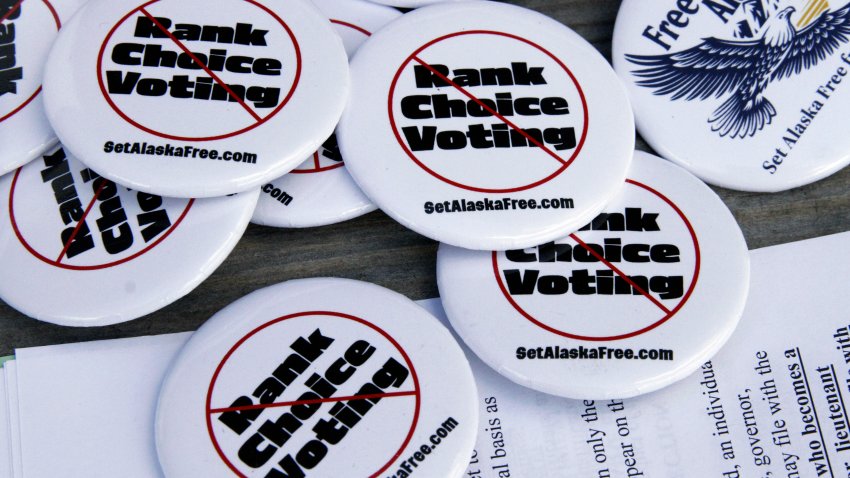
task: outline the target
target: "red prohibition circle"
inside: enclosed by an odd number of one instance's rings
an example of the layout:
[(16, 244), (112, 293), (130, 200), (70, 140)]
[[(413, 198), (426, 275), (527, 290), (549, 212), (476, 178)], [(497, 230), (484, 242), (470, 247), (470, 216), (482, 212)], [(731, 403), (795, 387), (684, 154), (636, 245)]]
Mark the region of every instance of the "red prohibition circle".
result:
[[(587, 135), (590, 121), (586, 98), (582, 88), (570, 69), (556, 56), (543, 47), (527, 39), (505, 32), (482, 30), (471, 30), (448, 34), (430, 41), (413, 52), (401, 65), (393, 78), (388, 95), (388, 112), (390, 124), (398, 143), (412, 161), (429, 174), (442, 181), (453, 186), (467, 190), (485, 193), (506, 193), (517, 192), (531, 189), (546, 183), (563, 173), (575, 160), (583, 148)], [(530, 184), (511, 188), (482, 188), (465, 184), (455, 181), (440, 174), (430, 168), (413, 153), (402, 138), (397, 126), (393, 109), (395, 92), (403, 70), (413, 61), (418, 61), (417, 57), (421, 52), (435, 44), (451, 38), (459, 37), (466, 35), (493, 35), (506, 37), (526, 44), (539, 50), (560, 66), (572, 81), (580, 97), (584, 116), (584, 127), (578, 143), (572, 155), (566, 160), (561, 160), (561, 166), (554, 172), (548, 176)]]
[(207, 393), (205, 406), (207, 430), (216, 452), (226, 465), (238, 476), (242, 478), (248, 478), (239, 471), (226, 456), (215, 436), (211, 417), (215, 413), (211, 403), (213, 391), (220, 372), (233, 353), (254, 335), (272, 326), (288, 320), (310, 316), (326, 316), (354, 321), (373, 330), (382, 336), (394, 346), (401, 355), (410, 371), (413, 382), (415, 403), (411, 426), (402, 444), (389, 460), (379, 469), (368, 477), (376, 478), (385, 472), (401, 455), (413, 437), (419, 418), (421, 403), (421, 392), (417, 374), (414, 366), (408, 355), (396, 340), (381, 328), (361, 318), (348, 314), (330, 311), (307, 311), (279, 317), (261, 325), (251, 331), (234, 344), (225, 355), (214, 371)]
[(112, 100), (103, 82), (103, 59), (106, 47), (116, 30), (133, 15), (139, 11), (146, 15), (145, 7), (163, 0), (151, 0), (132, 10), (119, 20), (117, 24), (108, 32), (99, 52), (97, 62), (97, 74), (99, 87), (105, 100), (120, 117), (133, 126), (143, 131), (163, 138), (184, 141), (211, 141), (229, 138), (243, 134), (265, 123), (279, 113), (291, 99), (296, 90), (300, 80), (302, 65), (300, 47), (294, 34), (286, 23), (275, 13), (265, 6), (254, 0), (241, 0), (262, 10), (277, 21), (287, 33), (291, 40), (295, 51), (296, 59), (296, 71), (292, 86), (282, 101), (272, 112), (248, 126), (232, 132), (213, 136), (199, 137), (178, 136), (160, 132), (145, 126), (134, 120), (121, 110)]
[[(22, 246), (31, 254), (38, 259), (52, 266), (64, 269), (78, 271), (88, 271), (105, 269), (117, 266), (133, 260), (149, 252), (156, 247), (172, 234), (182, 222), (193, 205), (195, 200), (191, 198), (178, 218), (169, 229), (164, 232), (158, 239), (141, 250), (127, 257), (112, 262), (101, 264), (85, 266), (66, 264), (59, 261), (62, 259), (51, 259), (46, 257), (37, 251), (27, 242), (19, 228), (16, 218), (14, 204), (15, 194), (19, 177), (23, 168), (18, 168), (13, 178), (9, 196), (9, 215), (12, 229)], [(85, 219), (84, 216), (77, 224), (81, 224)], [(96, 201), (96, 195), (91, 201), (92, 204)]]
[(511, 297), (502, 279), (498, 263), (497, 251), (492, 253), (492, 262), (494, 275), (502, 293), (515, 310), (528, 320), (543, 329), (560, 336), (577, 340), (590, 341), (610, 341), (621, 340), (638, 336), (648, 332), (662, 325), (672, 318), (684, 305), (689, 299), (698, 281), (701, 262), (701, 257), (698, 239), (690, 222), (680, 208), (662, 193), (647, 185), (627, 178), (626, 183), (643, 189), (653, 194), (661, 199), (666, 203), (677, 213), (684, 223), (692, 239), (695, 253), (695, 261), (693, 279), (688, 289), (678, 304), (659, 320), (638, 330), (624, 334), (603, 337), (578, 335), (562, 331), (544, 323), (527, 312)]
[[(322, 167), (319, 162), (319, 155), (317, 150), (312, 157), (314, 166), (310, 168), (298, 169), (294, 169), (289, 173), (296, 174), (310, 174), (328, 171), (340, 168), (344, 166), (344, 162), (340, 162), (340, 163)], [(354, 30), (368, 37), (371, 36), (371, 32), (357, 25), (337, 19), (331, 19), (330, 22), (334, 24)]]
[[(14, 116), (29, 105), (41, 92), (42, 88), (40, 84), (31, 95), (19, 105), (15, 107), (8, 113), (0, 117), (0, 123)], [(40, 0), (48, 9), (54, 20), (57, 31), (61, 28), (61, 22), (55, 9), (48, 0)], [(0, 25), (19, 8), (27, 0), (21, 0), (2, 18), (0, 18)]]

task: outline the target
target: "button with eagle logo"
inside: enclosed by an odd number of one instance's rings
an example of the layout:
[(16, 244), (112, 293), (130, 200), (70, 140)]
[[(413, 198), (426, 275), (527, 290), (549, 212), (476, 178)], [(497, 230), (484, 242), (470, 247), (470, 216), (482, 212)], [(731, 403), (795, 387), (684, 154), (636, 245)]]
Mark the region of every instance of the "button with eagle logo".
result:
[[(255, 224), (279, 227), (310, 227), (327, 225), (351, 219), (375, 210), (376, 206), (360, 189), (349, 174), (339, 150), (335, 133), (323, 143), (321, 147), (299, 166), (285, 175), (263, 186), (260, 198), (252, 220)], [(399, 11), (390, 7), (375, 4), (362, 0), (313, 0), (315, 4), (329, 19), (335, 30), (343, 40), (347, 54), (351, 57), (362, 43), (375, 31), (402, 15)]]
[(57, 139), (43, 110), (42, 77), (46, 59), (60, 28), (84, 2), (84, 0), (0, 0), (0, 146), (0, 175), (5, 174), (32, 160), (56, 143)]
[(200, 199), (167, 198), (129, 189), (104, 178), (73, 157), (60, 145), (0, 180), (0, 282), (0, 298), (11, 306), (36, 319), (68, 326), (103, 326), (134, 319), (163, 307), (186, 295), (211, 274), (235, 246), (246, 227), (260, 192), (256, 190), (227, 197)]
[(261, 289), (227, 306), (204, 324), (187, 342), (164, 379), (156, 411), (156, 444), (158, 457), (165, 475), (171, 478), (266, 477), (461, 477), (473, 451), (478, 426), (477, 395), (470, 365), (451, 333), (432, 315), (406, 297), (373, 284), (344, 279), (315, 278), (291, 281)]
[(594, 220), (574, 233), (534, 247), (497, 252), (470, 251), (441, 244), (438, 254), (438, 285), (446, 312), (457, 333), (484, 362), (515, 382), (540, 391), (576, 399), (603, 399), (626, 398), (658, 389), (686, 377), (717, 352), (734, 331), (741, 316), (749, 288), (749, 256), (741, 230), (720, 198), (705, 184), (679, 166), (639, 151), (618, 196)]
[(774, 192), (804, 185), (828, 176), (850, 162), (850, 136), (836, 133), (850, 112), (850, 4), (845, 0), (721, 0), (653, 2), (624, 0), (614, 31), (613, 58), (614, 68), (627, 85), (635, 112), (639, 132), (656, 151), (714, 185), (747, 191)]
[(257, 188), (295, 168), (332, 133), (347, 100), (349, 79), (347, 58), (341, 40), (315, 6), (307, 0), (218, 0), (212, 8), (206, 0), (89, 0), (62, 29), (48, 57), (44, 85), (46, 114), (61, 141), (79, 160), (112, 181), (150, 194), (188, 198), (222, 196)]
[(563, 24), (532, 10), (497, 2), (469, 1), (428, 6), (406, 14), (366, 40), (352, 60), (352, 97), (337, 129), (340, 148), (354, 180), (383, 211), (412, 230), (436, 240), (469, 249), (498, 250), (535, 245), (581, 227), (603, 208), (621, 187), (634, 149), (634, 121), (626, 92), (613, 70), (595, 48)]

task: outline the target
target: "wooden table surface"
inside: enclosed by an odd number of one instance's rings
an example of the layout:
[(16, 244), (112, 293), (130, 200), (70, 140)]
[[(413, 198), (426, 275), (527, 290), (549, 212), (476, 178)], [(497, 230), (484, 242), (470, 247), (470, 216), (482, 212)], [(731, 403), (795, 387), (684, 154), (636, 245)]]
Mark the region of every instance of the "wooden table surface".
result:
[[(235, 300), (257, 289), (290, 279), (329, 276), (349, 278), (372, 282), (397, 291), (413, 299), (437, 297), (435, 270), (437, 243), (408, 230), (378, 211), (357, 219), (337, 225), (301, 230), (284, 230), (251, 225), (231, 255), (210, 278), (185, 297), (157, 312), (127, 323), (101, 328), (74, 328), (54, 326), (31, 319), (0, 303), (0, 355), (11, 354), (15, 348), (43, 345), (194, 330), (214, 313)], [(846, 168), (831, 177), (811, 185), (778, 194), (745, 193), (715, 188), (739, 221), (751, 249), (850, 230), (850, 168)], [(620, 0), (510, 0), (511, 3), (531, 8), (555, 18), (575, 30), (591, 42), (609, 59), (613, 26)], [(640, 139), (638, 149), (652, 151)]]

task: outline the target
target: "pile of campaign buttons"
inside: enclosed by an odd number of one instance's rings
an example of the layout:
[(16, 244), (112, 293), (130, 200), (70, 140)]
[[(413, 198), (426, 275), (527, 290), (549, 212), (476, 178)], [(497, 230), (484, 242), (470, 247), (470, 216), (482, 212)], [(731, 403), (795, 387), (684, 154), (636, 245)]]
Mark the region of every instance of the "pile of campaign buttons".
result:
[[(700, 180), (671, 162), (635, 150), (635, 122), (658, 152), (707, 181), (744, 190), (775, 191), (814, 181), (850, 162), (848, 139), (830, 135), (827, 125), (841, 120), (844, 68), (837, 46), (847, 40), (833, 32), (850, 24), (850, 8), (766, 11), (748, 18), (732, 7), (660, 7), (624, 0), (616, 28), (613, 69), (592, 45), (562, 24), (532, 10), (490, 1), (388, 0), (288, 0), (178, 0), (29, 0), (0, 6), (0, 24), (14, 25), (14, 59), (0, 71), (12, 80), (0, 100), (0, 212), (0, 298), (30, 317), (62, 325), (101, 326), (137, 318), (181, 298), (212, 273), (234, 247), (249, 222), (276, 227), (312, 227), (347, 220), (379, 208), (408, 228), (440, 242), (436, 276), (448, 317), (460, 336), (483, 361), (517, 383), (543, 392), (579, 399), (625, 398), (661, 388), (690, 374), (726, 342), (741, 317), (748, 290), (749, 264), (744, 236), (721, 200)], [(412, 465), (421, 476), (459, 476), (471, 454), (477, 423), (475, 387), (467, 362), (451, 335), (411, 301), (376, 286), (342, 279), (306, 279), (258, 290), (214, 315), (189, 341), (163, 384), (157, 416), (157, 452), (167, 476), (407, 476)], [(812, 91), (810, 101), (799, 95), (782, 95), (781, 87)], [(820, 35), (832, 39), (806, 51), (805, 40)], [(776, 32), (795, 21), (791, 41)]]
[[(11, 171), (0, 180), (0, 259), (3, 263), (0, 298), (26, 315), (61, 325), (100, 326), (131, 320), (161, 308), (190, 292), (220, 265), (239, 240), (257, 204), (261, 184), (294, 167), (330, 135), (348, 96), (348, 68), (343, 42), (313, 3), (222, 0), (218, 8), (208, 8), (207, 2), (33, 0), (2, 5), (4, 79), (11, 80), (0, 100), (2, 117), (0, 172)], [(64, 141), (58, 147), (54, 131)]]

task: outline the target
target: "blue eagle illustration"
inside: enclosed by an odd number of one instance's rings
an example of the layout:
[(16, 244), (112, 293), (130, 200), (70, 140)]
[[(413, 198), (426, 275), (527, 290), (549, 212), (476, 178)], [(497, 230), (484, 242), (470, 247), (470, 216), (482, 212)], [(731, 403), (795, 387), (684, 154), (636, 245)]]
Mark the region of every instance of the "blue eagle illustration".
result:
[(626, 59), (642, 68), (632, 71), (638, 79), (637, 84), (654, 90), (655, 96), (671, 95), (672, 99), (705, 100), (711, 97), (719, 98), (731, 92), (731, 96), (718, 107), (708, 120), (712, 130), (722, 137), (744, 138), (753, 136), (771, 122), (776, 113), (774, 105), (762, 95), (769, 84), (797, 74), (812, 67), (830, 55), (850, 38), (850, 4), (836, 10), (826, 10), (812, 23), (797, 31), (791, 21), (791, 15), (796, 11), (794, 7), (786, 7), (768, 18), (762, 14), (761, 37), (742, 40), (727, 40), (710, 37), (696, 46), (677, 53), (650, 56), (626, 55)]

